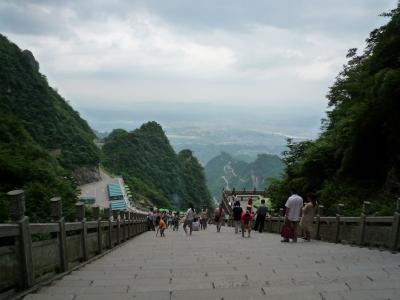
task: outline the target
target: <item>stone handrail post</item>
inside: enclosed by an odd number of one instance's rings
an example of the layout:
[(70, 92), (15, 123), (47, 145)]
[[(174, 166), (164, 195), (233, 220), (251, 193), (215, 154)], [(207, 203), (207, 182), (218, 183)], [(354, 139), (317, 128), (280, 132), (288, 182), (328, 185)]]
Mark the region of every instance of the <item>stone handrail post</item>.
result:
[(337, 205), (336, 220), (336, 230), (335, 239), (335, 243), (339, 243), (340, 241), (340, 218), (342, 210), (342, 209), (344, 206), (345, 205), (340, 203)]
[(324, 207), (323, 205), (319, 205), (317, 208), (317, 212), (316, 219), (317, 223), (316, 238), (317, 240), (321, 240), (320, 230), (321, 228), (321, 216), (323, 215), (323, 211)]
[(122, 227), (121, 232), (122, 230), (121, 238), (121, 242), (125, 240), (126, 227), (125, 224), (124, 211), (120, 210), (119, 213), (120, 218), (121, 222), (121, 229)]
[(102, 253), (102, 243), (103, 245), (102, 238), (102, 230), (100, 212), (100, 208), (98, 205), (94, 205), (92, 208), (92, 212), (93, 218), (97, 223), (97, 252), (98, 254)]
[(393, 252), (397, 251), (398, 246), (400, 237), (400, 196), (397, 200), (396, 205), (396, 210), (393, 217), (393, 220), (391, 232), (391, 241), (389, 247)]
[(368, 207), (370, 204), (370, 202), (366, 201), (364, 201), (362, 206), (362, 210), (360, 218), (360, 230), (358, 244), (361, 246), (363, 246), (365, 242), (366, 223), (366, 217), (369, 211)]
[(281, 228), (283, 224), (284, 220), (283, 213), (283, 208), (281, 208), (279, 209), (278, 224), (278, 233), (282, 232), (281, 231)]
[(52, 222), (55, 222), (59, 224), (59, 231), (57, 235), (59, 246), (59, 250), (60, 270), (61, 272), (65, 272), (69, 269), (68, 262), (67, 251), (66, 238), (65, 221), (62, 212), (62, 199), (59, 197), (54, 197), (50, 199), (50, 215)]
[(134, 221), (134, 214), (133, 212), (129, 212), (130, 224), (130, 229), (131, 227), (130, 233), (130, 237), (133, 237), (135, 235), (134, 232), (135, 228)]
[(125, 215), (126, 227), (126, 239), (127, 241), (130, 237), (130, 215), (128, 211), (125, 211)]
[(88, 258), (87, 236), (87, 226), (85, 216), (85, 207), (84, 203), (80, 202), (79, 202), (75, 204), (76, 210), (76, 220), (82, 224), (81, 235), (82, 258), (83, 261), (86, 261)]
[(116, 234), (116, 244), (119, 244), (120, 242), (120, 223), (119, 214), (119, 210), (114, 210), (112, 211), (113, 213), (113, 217), (114, 221), (118, 222), (117, 223)]
[(109, 208), (104, 208), (104, 214), (108, 223), (107, 243), (107, 248), (110, 249), (112, 248), (112, 231), (113, 227), (112, 222), (112, 216), (111, 209)]
[(32, 242), (30, 233), (29, 222), (29, 218), (25, 214), (25, 196), (23, 190), (14, 190), (7, 193), (9, 202), (9, 214), (12, 222), (19, 225), (19, 236), (16, 241), (16, 246), (17, 258), (19, 265), (20, 280), (18, 282), (18, 289), (21, 290), (31, 287), (34, 283), (34, 279), (32, 255)]

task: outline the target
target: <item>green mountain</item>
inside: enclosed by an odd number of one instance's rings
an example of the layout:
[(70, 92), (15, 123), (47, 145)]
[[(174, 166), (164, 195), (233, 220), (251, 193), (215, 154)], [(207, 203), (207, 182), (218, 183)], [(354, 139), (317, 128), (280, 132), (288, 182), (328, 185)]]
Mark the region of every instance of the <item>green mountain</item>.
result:
[(202, 168), (196, 159), (189, 150), (183, 150), (177, 155), (171, 146), (168, 139), (160, 125), (155, 122), (148, 122), (137, 129), (131, 132), (120, 129), (114, 130), (106, 139), (103, 147), (104, 157), (104, 166), (112, 172), (122, 174), (133, 192), (144, 196), (157, 206), (162, 207), (171, 208), (175, 207), (181, 209), (185, 208), (188, 202), (193, 202), (197, 208), (204, 205), (211, 207), (210, 197), (206, 187)]
[(56, 90), (50, 87), (45, 76), (39, 72), (39, 64), (35, 59), (30, 51), (26, 50), (22, 51), (5, 37), (0, 34), (0, 112), (18, 119), (34, 141), (55, 156), (62, 166), (70, 170), (86, 165), (90, 166), (97, 165), (99, 161), (99, 151), (92, 141), (96, 137), (84, 119), (58, 94)]
[(258, 155), (255, 161), (249, 163), (233, 157), (225, 152), (223, 152), (209, 161), (205, 167), (208, 188), (211, 192), (213, 197), (219, 199), (223, 188), (228, 189), (233, 189), (231, 188), (252, 190), (255, 188), (258, 190), (263, 190), (268, 187), (273, 178), (279, 178), (283, 170), (284, 165), (281, 159), (277, 155), (261, 154)]
[(332, 215), (335, 211), (336, 204), (344, 203), (345, 213), (351, 214), (360, 213), (363, 201), (371, 201), (370, 211), (380, 214), (392, 214), (395, 207), (396, 200), (400, 193), (400, 117), (400, 3), (398, 8), (385, 15), (391, 20), (385, 25), (371, 32), (364, 52), (358, 56), (357, 49), (350, 49), (347, 56), (349, 60), (328, 92), (329, 107), (326, 120), (322, 123), (322, 132), (318, 140), (299, 143), (288, 142), (289, 150), (283, 154), (286, 165), (284, 179), (276, 182), (270, 187), (269, 194), (275, 201), (276, 206), (281, 206), (288, 193), (288, 187), (293, 186), (302, 193), (315, 192), (319, 195), (320, 201)]
[(26, 50), (22, 51), (5, 37), (0, 34), (0, 175), (0, 221), (5, 219), (7, 210), (6, 191), (17, 188), (23, 188), (26, 193), (27, 214), (34, 220), (41, 220), (47, 218), (49, 199), (54, 196), (62, 196), (64, 209), (67, 215), (71, 215), (76, 198), (74, 181), (71, 177), (76, 169), (88, 166), (92, 167), (97, 165), (99, 161), (99, 152), (92, 140), (94, 136), (90, 128), (58, 93), (48, 85), (46, 77), (39, 72), (39, 65), (34, 58), (31, 52)]

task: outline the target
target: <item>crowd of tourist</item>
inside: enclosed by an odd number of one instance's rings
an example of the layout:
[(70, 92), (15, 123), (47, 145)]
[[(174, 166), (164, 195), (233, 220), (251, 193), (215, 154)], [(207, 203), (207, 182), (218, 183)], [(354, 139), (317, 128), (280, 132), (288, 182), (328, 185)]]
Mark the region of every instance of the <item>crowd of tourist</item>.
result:
[[(247, 237), (250, 237), (252, 229), (262, 233), (264, 229), (265, 220), (269, 215), (268, 209), (263, 198), (255, 211), (253, 208), (253, 201), (251, 197), (248, 199), (246, 207), (242, 208), (240, 201), (235, 197), (232, 203), (232, 216), (225, 210), (222, 203), (216, 208), (213, 214), (213, 218), (209, 218), (209, 210), (205, 206), (201, 211), (197, 212), (192, 203), (189, 203), (189, 208), (183, 215), (178, 212), (159, 211), (155, 210), (150, 212), (148, 216), (148, 226), (149, 230), (157, 231), (156, 236), (165, 237), (165, 229), (170, 228), (174, 231), (178, 231), (179, 224), (183, 223), (183, 229), (186, 235), (192, 235), (192, 231), (206, 230), (209, 223), (214, 223), (216, 226), (217, 233), (221, 232), (222, 225), (227, 225), (229, 221), (233, 221), (235, 235), (241, 232), (243, 238), (247, 232)], [(300, 225), (303, 236), (301, 237), (306, 241), (310, 242), (313, 222), (317, 205), (315, 194), (308, 194), (305, 200), (292, 189), (292, 194), (287, 200), (285, 204), (284, 223), (281, 230), (282, 242), (297, 241), (298, 226)]]

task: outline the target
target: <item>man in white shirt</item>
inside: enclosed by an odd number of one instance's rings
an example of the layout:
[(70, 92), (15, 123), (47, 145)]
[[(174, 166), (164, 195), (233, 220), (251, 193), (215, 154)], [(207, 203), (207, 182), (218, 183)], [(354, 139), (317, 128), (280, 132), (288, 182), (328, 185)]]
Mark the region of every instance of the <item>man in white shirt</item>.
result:
[[(288, 199), (285, 205), (286, 209), (285, 217), (285, 221), (290, 224), (294, 231), (293, 242), (297, 242), (297, 226), (300, 219), (301, 210), (303, 206), (303, 201), (302, 197), (298, 195), (296, 191), (292, 188), (292, 194)], [(286, 242), (289, 242), (289, 239), (285, 239), (282, 241)]]

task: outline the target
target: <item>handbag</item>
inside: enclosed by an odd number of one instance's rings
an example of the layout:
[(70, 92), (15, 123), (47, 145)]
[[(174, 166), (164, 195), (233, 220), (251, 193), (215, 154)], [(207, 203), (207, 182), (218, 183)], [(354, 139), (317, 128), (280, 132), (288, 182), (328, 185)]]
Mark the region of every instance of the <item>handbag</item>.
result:
[(294, 237), (294, 231), (292, 227), (288, 224), (285, 223), (282, 227), (281, 232), (281, 236), (286, 239), (293, 239)]

